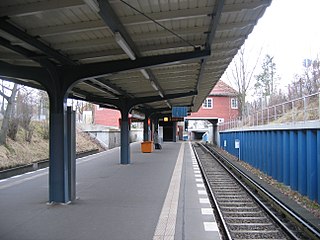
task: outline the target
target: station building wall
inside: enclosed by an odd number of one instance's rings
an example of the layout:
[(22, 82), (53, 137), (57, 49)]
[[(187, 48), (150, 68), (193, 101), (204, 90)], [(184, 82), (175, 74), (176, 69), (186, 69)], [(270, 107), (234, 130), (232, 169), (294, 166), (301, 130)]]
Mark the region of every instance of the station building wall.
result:
[(212, 107), (210, 108), (206, 108), (202, 106), (200, 108), (197, 112), (191, 113), (190, 118), (198, 118), (196, 117), (203, 118), (212, 118), (214, 117), (219, 118), (223, 118), (225, 122), (226, 121), (238, 118), (239, 114), (239, 112), (238, 108), (234, 108), (236, 109), (231, 108), (231, 99), (235, 98), (236, 97), (224, 96), (217, 96), (209, 95), (206, 99), (211, 98), (212, 100)]
[(94, 123), (106, 126), (115, 127), (119, 127), (119, 119), (121, 118), (121, 114), (120, 111), (112, 109), (109, 109), (96, 107), (95, 111), (94, 112)]

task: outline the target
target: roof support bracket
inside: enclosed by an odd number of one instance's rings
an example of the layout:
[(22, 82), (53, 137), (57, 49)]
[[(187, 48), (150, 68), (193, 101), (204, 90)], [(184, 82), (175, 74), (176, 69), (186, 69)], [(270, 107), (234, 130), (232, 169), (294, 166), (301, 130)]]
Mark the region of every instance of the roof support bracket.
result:
[(149, 67), (154, 67), (163, 65), (176, 64), (187, 61), (195, 60), (201, 58), (205, 58), (210, 56), (210, 52), (209, 48), (204, 50), (197, 50), (190, 52), (186, 52), (170, 54), (163, 55), (142, 57), (137, 59), (133, 61), (129, 59), (94, 63), (85, 64), (74, 66), (61, 66), (60, 69), (67, 72), (71, 75), (75, 75), (75, 78), (79, 80), (82, 79), (86, 79), (96, 77), (100, 77), (108, 75), (114, 73), (132, 70), (137, 70)]

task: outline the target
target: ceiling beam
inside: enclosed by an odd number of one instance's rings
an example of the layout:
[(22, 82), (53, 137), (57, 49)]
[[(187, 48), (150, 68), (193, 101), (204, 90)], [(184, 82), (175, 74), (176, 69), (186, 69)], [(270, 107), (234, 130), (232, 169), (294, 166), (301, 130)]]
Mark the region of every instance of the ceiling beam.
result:
[(86, 22), (81, 22), (69, 24), (42, 27), (31, 29), (28, 30), (28, 33), (34, 36), (52, 36), (57, 35), (72, 34), (80, 32), (89, 31), (99, 30), (108, 28), (103, 21), (103, 20), (98, 19), (100, 20), (94, 20)]
[[(215, 5), (212, 12), (212, 16), (210, 24), (210, 28), (208, 30), (209, 33), (206, 40), (206, 44), (205, 42), (207, 48), (210, 48), (213, 42), (217, 27), (218, 27), (223, 9), (225, 2), (224, 0), (218, 0)], [(201, 60), (201, 67), (200, 65), (199, 73), (196, 86), (196, 91), (200, 90), (199, 89), (199, 86), (201, 83), (204, 73), (207, 60), (206, 58), (205, 58)], [(195, 97), (193, 97), (192, 103), (195, 104)]]
[[(53, 57), (55, 60), (60, 61), (60, 63), (69, 65), (73, 65), (75, 64), (72, 60), (53, 49), (47, 46), (41, 42), (34, 38), (7, 22), (3, 20), (0, 20), (0, 28), (7, 31), (9, 33), (33, 46), (38, 48), (48, 55), (48, 57)], [(31, 51), (30, 51), (19, 46), (10, 44), (10, 42), (0, 37), (0, 44), (6, 47), (27, 57), (28, 58), (40, 63), (41, 65), (41, 58), (43, 59), (48, 58), (45, 56), (40, 56)], [(88, 81), (86, 83), (93, 87), (95, 87), (102, 91), (110, 93), (116, 96), (114, 93), (106, 89), (104, 89), (100, 86), (95, 84)]]
[(113, 9), (108, 1), (102, 0), (98, 0), (99, 6), (100, 9), (99, 14), (105, 23), (111, 30), (114, 33), (120, 33), (123, 38), (128, 45), (130, 47), (137, 57), (140, 57), (140, 55), (137, 47), (132, 39), (117, 16)]
[(25, 80), (34, 80), (38, 82), (42, 82), (46, 79), (50, 79), (50, 76), (48, 72), (45, 68), (40, 67), (20, 66), (10, 64), (0, 61), (0, 76), (4, 77), (21, 79), (21, 81)]
[[(106, 29), (109, 26), (106, 26), (104, 21), (100, 20), (93, 20), (89, 22), (83, 22), (64, 25), (60, 25), (40, 28), (29, 30), (30, 34), (34, 35), (45, 36), (57, 35), (69, 33), (73, 33), (94, 30)], [(198, 7), (200, 8), (188, 9), (174, 10), (165, 12), (155, 13), (149, 13), (148, 16), (158, 22), (172, 21), (179, 20), (196, 18), (203, 17), (208, 17), (208, 13), (211, 13), (213, 7)], [(153, 23), (152, 21), (140, 15), (136, 15), (132, 16), (121, 17), (121, 23), (125, 26), (138, 25), (142, 24)]]
[(233, 4), (229, 4), (225, 5), (223, 9), (223, 13), (240, 12), (240, 11), (249, 10), (255, 10), (259, 8), (264, 8), (270, 5), (271, 4), (271, 0), (257, 0), (252, 2), (248, 2)]
[(245, 29), (245, 28), (254, 26), (257, 23), (254, 21), (245, 21), (243, 22), (232, 23), (220, 24), (218, 25), (216, 30), (217, 32), (230, 31), (235, 29), (239, 29), (240, 30)]
[(107, 75), (123, 71), (134, 70), (138, 70), (143, 68), (154, 67), (164, 65), (175, 64), (187, 61), (190, 61), (210, 56), (210, 50), (194, 50), (196, 51), (178, 53), (163, 55), (159, 55), (156, 57), (152, 56), (142, 57), (132, 61), (129, 59), (112, 61), (83, 64), (80, 66), (60, 66), (61, 70), (69, 72), (69, 74), (75, 75), (77, 79), (86, 79), (94, 77), (98, 77)]
[(11, 78), (5, 77), (6, 78), (2, 77), (1, 78), (1, 79), (7, 81), (21, 85), (30, 87), (32, 88), (46, 91), (45, 87), (34, 81), (27, 81), (24, 79)]
[[(68, 49), (89, 48), (99, 46), (105, 46), (110, 45), (115, 43), (114, 37), (107, 37), (103, 38), (94, 39), (75, 41), (69, 42), (57, 43), (52, 46), (57, 49), (64, 49), (62, 50)], [(152, 32), (144, 33), (143, 35), (139, 34), (134, 34), (131, 36), (134, 42), (142, 43), (142, 45), (144, 44), (146, 40), (157, 40), (160, 38), (164, 38), (173, 37), (173, 35), (167, 31), (163, 30), (164, 31)], [(190, 29), (182, 29), (175, 30), (175, 33), (179, 35), (180, 36), (184, 36), (194, 34), (202, 34), (202, 32), (204, 36), (206, 29), (207, 31), (207, 27), (195, 27), (191, 32)], [(199, 42), (198, 42), (193, 45), (199, 45)], [(185, 44), (185, 42), (183, 46), (187, 45)], [(148, 51), (146, 50), (141, 50), (144, 51)]]
[(237, 42), (245, 40), (246, 36), (244, 35), (238, 35), (240, 36), (233, 37), (229, 37), (215, 38), (212, 44), (212, 46), (216, 45), (217, 44), (234, 43), (238, 43)]
[(144, 97), (138, 98), (133, 99), (132, 103), (133, 107), (135, 105), (149, 103), (156, 102), (160, 101), (173, 99), (186, 97), (193, 96), (197, 94), (197, 92), (191, 91), (189, 92), (180, 93), (172, 94), (168, 94), (163, 97), (159, 96)]
[[(125, 42), (133, 52), (134, 57), (128, 56), (132, 59), (133, 57), (136, 58), (141, 58), (142, 56), (141, 52), (131, 37), (126, 30), (123, 24), (123, 21), (120, 21), (118, 17), (112, 7), (108, 1), (98, 0), (100, 11), (99, 13), (102, 18), (112, 31), (112, 32), (116, 34), (120, 34), (124, 40)], [(151, 69), (146, 68), (144, 69), (139, 69), (142, 70), (144, 74), (145, 73), (147, 79), (151, 81), (149, 82), (162, 98), (164, 97), (165, 93), (159, 82), (153, 73)], [(141, 16), (141, 14), (140, 14), (136, 16)]]
[[(212, 5), (208, 7), (202, 7), (186, 9), (181, 9), (163, 12), (156, 12), (148, 13), (148, 17), (158, 22), (172, 21), (177, 20), (186, 20), (188, 19), (208, 17), (208, 13), (211, 13), (212, 9)], [(152, 21), (144, 16), (137, 14), (138, 15), (133, 15), (121, 18), (121, 22), (126, 26), (138, 25), (143, 24), (153, 23)]]
[[(79, 32), (104, 29), (108, 28), (102, 20), (94, 20), (87, 22), (82, 22), (70, 24), (53, 26), (31, 29), (27, 31), (32, 35), (48, 36)], [(156, 13), (149, 13), (148, 16), (153, 19), (159, 22), (171, 21), (178, 20), (189, 19), (203, 17), (207, 17), (212, 10), (212, 6), (208, 7), (201, 7), (194, 9), (185, 9)], [(224, 8), (224, 13), (253, 9), (260, 6), (265, 6), (270, 4), (271, 0), (263, 0), (263, 4), (259, 1), (252, 3), (234, 4), (230, 5), (226, 5), (227, 11)], [(137, 25), (141, 24), (152, 23), (153, 22), (144, 17), (139, 15), (131, 16), (122, 17), (121, 21), (124, 26)], [(64, 3), (66, 1), (55, 0)], [(223, 26), (218, 28), (220, 32)], [(6, 8), (1, 11), (5, 12)], [(119, 2), (118, 4), (123, 4)]]
[[(179, 42), (157, 45), (143, 46), (142, 44), (141, 48), (139, 45), (140, 52), (139, 52), (139, 56), (143, 56), (140, 53), (146, 53), (155, 52), (164, 51), (172, 49), (183, 48), (183, 49), (188, 48), (193, 49), (193, 47), (182, 41), (179, 41)], [(81, 60), (90, 59), (94, 59), (103, 57), (107, 55), (110, 57), (111, 56), (124, 55), (126, 54), (119, 48), (120, 49), (115, 49), (103, 51), (91, 52), (88, 53), (71, 55), (72, 59)], [(195, 40), (197, 41), (192, 41), (190, 42), (194, 45), (198, 45), (198, 46), (204, 42), (200, 40)]]
[[(132, 99), (127, 99), (128, 102), (130, 108), (135, 106), (137, 105), (150, 103), (162, 101), (179, 98), (187, 97), (192, 96), (197, 94), (197, 92), (191, 91), (189, 92), (180, 93), (174, 94), (169, 94), (163, 97), (157, 96), (144, 97)], [(121, 108), (122, 101), (126, 99), (111, 99), (93, 96), (85, 91), (79, 89), (75, 89), (75, 92), (77, 92), (85, 96), (85, 100), (90, 101), (88, 102), (93, 102), (101, 104), (107, 104), (115, 106), (119, 108)]]
[(15, 52), (20, 54), (21, 55), (25, 56), (26, 58), (31, 59), (37, 61), (42, 58), (44, 58), (47, 56), (37, 54), (31, 51), (20, 46), (11, 44), (12, 43), (8, 40), (1, 37), (0, 38), (0, 45), (1, 45)]
[(24, 31), (18, 28), (4, 19), (0, 19), (0, 29), (21, 40), (25, 42), (46, 54), (48, 57), (53, 58), (57, 61), (63, 64), (72, 65), (76, 64), (66, 56), (65, 56), (59, 52), (53, 49), (36, 38), (31, 36)]
[(0, 54), (0, 59), (5, 60), (13, 60), (24, 61), (27, 59), (20, 53), (10, 51), (6, 51), (6, 52), (1, 51)]
[(119, 97), (120, 96), (114, 93), (114, 92), (109, 90), (109, 89), (104, 88), (98, 84), (94, 82), (96, 81), (93, 80), (86, 80), (82, 83), (84, 83), (93, 88), (97, 89), (97, 90), (111, 95), (115, 97)]
[(17, 17), (31, 15), (41, 13), (45, 11), (58, 10), (65, 8), (76, 7), (78, 7), (86, 4), (81, 0), (48, 0), (50, 1), (33, 2), (24, 4), (5, 6), (1, 8), (0, 9), (0, 17), (5, 16), (15, 16)]
[(98, 84), (102, 84), (108, 87), (109, 87), (117, 92), (122, 95), (125, 96), (132, 98), (134, 97), (133, 95), (128, 93), (129, 92), (124, 91), (123, 89), (112, 83), (111, 82), (110, 80), (103, 78), (96, 78), (94, 79), (100, 83)]

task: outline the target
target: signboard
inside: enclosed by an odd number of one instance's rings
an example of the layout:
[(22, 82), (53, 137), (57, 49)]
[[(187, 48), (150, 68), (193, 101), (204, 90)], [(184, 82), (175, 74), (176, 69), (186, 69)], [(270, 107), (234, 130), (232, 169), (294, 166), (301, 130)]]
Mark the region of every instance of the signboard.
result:
[(239, 139), (235, 139), (235, 149), (239, 149), (240, 147), (240, 140)]
[(162, 122), (179, 122), (184, 121), (184, 118), (182, 117), (176, 117), (166, 116), (168, 117), (159, 118), (159, 123)]
[(187, 115), (187, 107), (172, 107), (172, 117), (186, 117)]

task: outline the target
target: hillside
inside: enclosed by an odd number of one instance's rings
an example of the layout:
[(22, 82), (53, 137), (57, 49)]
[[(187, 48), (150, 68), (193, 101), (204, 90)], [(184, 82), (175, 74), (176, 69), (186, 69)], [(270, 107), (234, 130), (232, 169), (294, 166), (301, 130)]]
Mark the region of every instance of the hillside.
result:
[[(17, 135), (17, 140), (15, 141), (9, 138), (7, 140), (7, 146), (0, 146), (0, 170), (11, 168), (16, 166), (28, 164), (39, 160), (48, 159), (49, 151), (49, 140), (44, 138), (44, 129), (40, 124), (36, 124), (34, 130), (32, 141), (29, 143), (24, 140), (24, 131), (20, 128)], [(76, 140), (77, 146), (77, 152), (81, 152), (96, 149), (102, 150), (101, 146), (94, 142), (87, 134), (77, 130)]]

